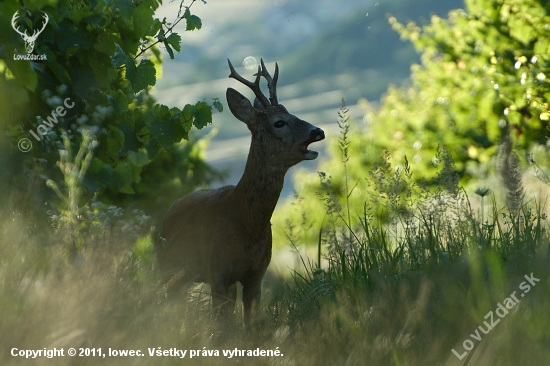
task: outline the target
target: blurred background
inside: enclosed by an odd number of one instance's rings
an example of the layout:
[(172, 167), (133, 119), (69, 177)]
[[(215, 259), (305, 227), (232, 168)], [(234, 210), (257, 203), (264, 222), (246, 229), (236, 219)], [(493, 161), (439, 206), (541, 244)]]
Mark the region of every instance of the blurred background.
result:
[[(389, 24), (388, 17), (393, 16), (403, 23), (414, 21), (421, 25), (429, 23), (431, 15), (445, 16), (452, 9), (463, 7), (463, 1), (457, 0), (438, 1), (426, 0), (347, 1), (339, 2), (324, 0), (314, 2), (277, 0), (275, 1), (209, 1), (205, 4), (197, 2), (192, 10), (203, 19), (203, 27), (200, 31), (186, 32), (182, 38), (182, 52), (175, 54), (175, 60), (170, 60), (164, 50), (163, 76), (156, 84), (153, 94), (161, 103), (171, 106), (205, 98), (218, 97), (226, 107), (225, 90), (229, 87), (236, 88), (253, 100), (253, 94), (245, 86), (228, 77), (229, 71), (226, 59), (230, 59), (240, 74), (251, 80), (262, 57), (272, 74), (276, 61), (281, 69), (278, 87), (279, 101), (294, 115), (326, 130), (332, 138), (337, 132), (337, 110), (345, 99), (351, 118), (362, 124), (365, 113), (359, 106), (359, 99), (367, 99), (376, 105), (389, 84), (401, 85), (409, 80), (411, 64), (420, 62), (419, 56), (410, 42), (406, 42)], [(227, 170), (229, 174), (224, 182), (217, 181), (214, 186), (237, 183), (243, 171), (249, 147), (249, 131), (225, 109), (224, 113), (216, 115), (214, 123), (200, 131), (200, 136), (216, 131), (206, 150), (206, 160), (216, 169)], [(179, 8), (179, 2), (174, 1), (163, 4), (157, 11), (158, 17), (174, 18)], [(326, 142), (315, 146), (324, 151), (315, 162), (301, 162), (300, 166), (314, 171), (319, 161), (326, 158)], [(292, 168), (286, 178), (282, 199), (286, 198), (293, 193)], [(244, 59), (254, 58), (249, 69), (244, 67)]]

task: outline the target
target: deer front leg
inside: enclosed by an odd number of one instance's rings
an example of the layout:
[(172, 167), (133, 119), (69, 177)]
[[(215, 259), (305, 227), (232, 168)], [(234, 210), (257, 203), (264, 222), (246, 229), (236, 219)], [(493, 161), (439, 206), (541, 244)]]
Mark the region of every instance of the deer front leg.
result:
[(243, 283), (243, 297), (244, 319), (245, 328), (249, 329), (250, 327), (253, 316), (257, 313), (260, 302), (261, 296), (261, 280), (263, 276), (259, 276), (259, 278)]
[(234, 310), (237, 294), (237, 290), (236, 283), (230, 285), (226, 285), (222, 283), (216, 283), (211, 286), (212, 302), (217, 318), (227, 318), (228, 315), (234, 312)]

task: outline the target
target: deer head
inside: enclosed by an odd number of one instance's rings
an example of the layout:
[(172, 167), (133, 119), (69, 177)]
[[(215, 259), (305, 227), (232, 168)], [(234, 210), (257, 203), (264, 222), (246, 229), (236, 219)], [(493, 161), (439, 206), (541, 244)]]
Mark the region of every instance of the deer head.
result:
[(21, 32), (18, 28), (19, 28), (16, 22), (18, 15), (18, 11), (16, 11), (13, 16), (11, 22), (12, 27), (17, 33), (21, 35), (25, 43), (25, 47), (28, 54), (32, 53), (35, 45), (36, 40), (38, 36), (45, 28), (49, 20), (48, 16), (44, 11), (44, 17), (45, 21), (42, 27), (38, 32), (36, 29), (30, 37), (27, 33), (27, 29), (25, 32)]
[[(263, 154), (269, 157), (270, 164), (277, 170), (285, 170), (303, 160), (312, 160), (318, 157), (318, 152), (307, 149), (309, 144), (324, 139), (324, 131), (289, 113), (285, 107), (278, 103), (276, 88), (279, 69), (276, 63), (274, 78), (270, 75), (262, 59), (257, 73), (255, 81), (251, 82), (245, 79), (237, 73), (229, 60), (228, 61), (231, 72), (230, 76), (247, 86), (253, 91), (256, 97), (253, 106), (245, 96), (232, 88), (228, 88), (226, 94), (228, 105), (233, 115), (238, 119), (246, 124), (252, 134), (252, 142), (251, 153), (255, 146), (260, 147)], [(260, 80), (262, 76), (268, 81), (269, 99), (263, 94), (260, 88)]]

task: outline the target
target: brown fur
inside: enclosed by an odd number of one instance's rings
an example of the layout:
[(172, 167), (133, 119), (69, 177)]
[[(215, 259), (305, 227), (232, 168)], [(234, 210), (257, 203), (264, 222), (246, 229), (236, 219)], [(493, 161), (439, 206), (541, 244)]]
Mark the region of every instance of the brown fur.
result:
[(243, 285), (244, 318), (246, 326), (250, 324), (251, 316), (260, 301), (261, 281), (271, 259), (272, 239), (270, 220), (283, 186), (285, 174), (290, 167), (303, 160), (316, 158), (317, 153), (307, 150), (307, 144), (323, 139), (324, 135), (322, 130), (288, 113), (282, 105), (263, 107), (259, 105), (253, 107), (248, 100), (234, 89), (228, 88), (227, 93), (227, 102), (234, 116), (247, 124), (252, 134), (251, 146), (244, 173), (237, 186), (228, 186), (213, 190), (197, 191), (178, 200), (171, 206), (164, 220), (160, 236), (165, 239), (158, 249), (158, 264), (171, 291), (190, 281), (209, 283), (211, 287), (213, 306), (223, 315), (233, 311), (236, 298), (236, 281)]

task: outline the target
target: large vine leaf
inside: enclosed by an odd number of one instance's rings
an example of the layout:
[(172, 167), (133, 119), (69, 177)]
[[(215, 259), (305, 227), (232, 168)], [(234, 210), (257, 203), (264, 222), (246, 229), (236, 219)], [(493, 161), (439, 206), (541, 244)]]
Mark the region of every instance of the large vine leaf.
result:
[(133, 59), (128, 58), (126, 65), (127, 71), (126, 76), (132, 85), (132, 90), (136, 93), (148, 87), (156, 84), (156, 71), (154, 65), (150, 60), (146, 59), (141, 60), (140, 64), (136, 67), (134, 63)]

